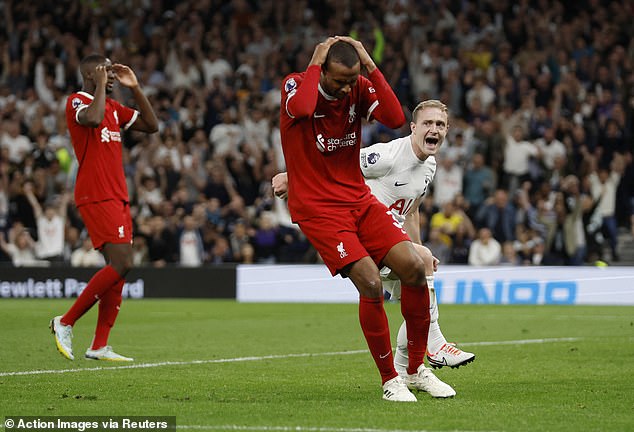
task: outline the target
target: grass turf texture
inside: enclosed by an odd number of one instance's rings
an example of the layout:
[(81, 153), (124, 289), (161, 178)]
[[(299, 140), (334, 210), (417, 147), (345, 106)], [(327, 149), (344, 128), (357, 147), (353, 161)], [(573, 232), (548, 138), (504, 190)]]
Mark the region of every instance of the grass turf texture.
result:
[[(341, 432), (402, 430), (457, 431), (575, 430), (618, 431), (632, 430), (634, 403), (634, 307), (480, 306), (442, 305), (440, 323), (447, 338), (478, 354), (475, 362), (463, 368), (436, 370), (437, 376), (457, 389), (456, 398), (440, 400), (419, 392), (418, 403), (390, 403), (382, 400), (378, 373), (368, 352), (357, 320), (356, 304), (240, 304), (230, 301), (198, 300), (125, 300), (110, 342), (118, 353), (136, 358), (135, 366), (143, 363), (213, 361), (130, 369), (109, 369), (56, 374), (7, 375), (6, 372), (116, 367), (120, 365), (86, 360), (82, 357), (91, 340), (96, 318), (96, 307), (76, 324), (74, 342), (75, 362), (70, 362), (57, 353), (47, 326), (49, 320), (72, 304), (67, 300), (0, 300), (0, 415), (70, 416), (176, 416), (178, 427), (198, 425), (200, 430), (329, 431)], [(401, 321), (398, 304), (386, 304), (394, 340)], [(540, 339), (579, 338), (573, 341), (550, 341), (542, 343), (477, 345), (473, 343)], [(292, 358), (288, 354), (315, 354)]]

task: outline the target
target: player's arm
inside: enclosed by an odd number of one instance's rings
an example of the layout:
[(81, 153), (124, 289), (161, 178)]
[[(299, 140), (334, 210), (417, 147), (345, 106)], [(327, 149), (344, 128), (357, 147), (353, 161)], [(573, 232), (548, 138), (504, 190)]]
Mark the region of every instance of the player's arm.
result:
[(23, 187), (25, 196), (32, 208), (36, 219), (40, 218), (42, 216), (43, 212), (42, 208), (37, 199), (33, 191), (33, 186), (30, 182), (26, 182)]
[(106, 88), (108, 76), (106, 65), (97, 65), (93, 74), (93, 79), (96, 86), (93, 101), (84, 109), (82, 109), (77, 112), (77, 120), (80, 125), (95, 128), (101, 124), (104, 118), (105, 112)]
[(413, 243), (421, 244), (420, 233), (420, 215), (419, 211), (420, 201), (419, 197), (412, 206), (412, 210), (407, 214), (404, 222), (403, 227), (409, 236)]
[(393, 129), (400, 128), (405, 122), (405, 117), (398, 99), (383, 75), (374, 62), (362, 43), (350, 37), (344, 36), (339, 36), (338, 39), (350, 43), (356, 50), (359, 55), (361, 63), (368, 72), (368, 77), (373, 84), (379, 104), (371, 108), (370, 116), (387, 126)]
[(318, 97), (318, 86), (321, 74), (322, 66), (326, 59), (327, 54), (330, 47), (337, 39), (332, 37), (317, 45), (303, 79), (299, 85), (293, 78), (287, 80), (284, 84), (284, 90), (288, 95), (286, 101), (286, 110), (288, 115), (292, 118), (310, 117), (314, 113)]
[(148, 133), (153, 133), (158, 131), (158, 120), (154, 111), (149, 101), (139, 85), (137, 78), (132, 69), (125, 65), (115, 63), (112, 67), (115, 74), (116, 78), (121, 84), (130, 89), (139, 109), (139, 116), (130, 127), (131, 129)]

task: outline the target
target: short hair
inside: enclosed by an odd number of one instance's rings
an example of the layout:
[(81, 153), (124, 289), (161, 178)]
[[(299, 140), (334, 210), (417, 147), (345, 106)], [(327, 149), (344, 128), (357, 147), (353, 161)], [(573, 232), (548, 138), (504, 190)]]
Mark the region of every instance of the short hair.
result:
[(437, 100), (429, 99), (431, 100), (426, 100), (419, 103), (415, 108), (412, 113), (412, 121), (415, 122), (417, 117), (418, 113), (427, 108), (437, 108), (439, 109), (449, 116), (448, 108), (442, 101)]
[(104, 55), (98, 54), (90, 54), (82, 59), (80, 63), (80, 71), (83, 77), (87, 71), (87, 68), (90, 66), (99, 64), (103, 63), (108, 59)]
[(326, 71), (331, 63), (339, 63), (349, 68), (353, 67), (360, 62), (360, 57), (354, 46), (347, 42), (339, 40), (332, 44), (327, 54), (323, 67)]

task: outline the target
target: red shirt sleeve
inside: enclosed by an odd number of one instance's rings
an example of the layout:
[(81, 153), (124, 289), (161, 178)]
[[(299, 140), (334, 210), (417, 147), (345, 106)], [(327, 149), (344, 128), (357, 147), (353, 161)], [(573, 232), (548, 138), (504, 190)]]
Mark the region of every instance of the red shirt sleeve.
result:
[(113, 99), (110, 99), (117, 113), (117, 120), (119, 125), (122, 129), (127, 130), (136, 120), (138, 118), (139, 112), (133, 109), (121, 104), (117, 101)]
[(321, 73), (321, 66), (317, 65), (311, 65), (306, 71), (302, 82), (295, 88), (289, 90), (286, 102), (286, 110), (289, 116), (293, 118), (298, 118), (310, 116), (314, 113), (318, 97), (318, 86)]
[(395, 129), (401, 127), (405, 122), (405, 117), (400, 102), (391, 88), (378, 68), (368, 75), (374, 87), (379, 103), (371, 114), (373, 118), (390, 128)]

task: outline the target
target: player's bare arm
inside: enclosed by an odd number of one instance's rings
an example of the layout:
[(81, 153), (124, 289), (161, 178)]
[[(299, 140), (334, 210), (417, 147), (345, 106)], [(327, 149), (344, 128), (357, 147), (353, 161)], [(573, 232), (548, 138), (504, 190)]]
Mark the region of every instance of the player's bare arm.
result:
[(417, 199), (413, 205), (410, 211), (406, 216), (403, 226), (410, 238), (413, 243), (421, 244), (420, 235), (420, 216), (419, 211), (420, 199)]
[(348, 36), (337, 36), (335, 40), (341, 40), (350, 43), (356, 50), (359, 55), (361, 63), (366, 69), (368, 73), (373, 72), (377, 67), (373, 60), (361, 42), (352, 38)]
[(132, 92), (139, 109), (140, 115), (138, 119), (132, 124), (131, 129), (144, 132), (151, 133), (158, 131), (158, 120), (149, 101), (143, 92), (134, 73), (131, 68), (125, 65), (116, 63), (112, 67), (115, 77), (122, 85), (129, 88)]
[[(93, 71), (89, 72), (86, 78), (88, 82), (84, 83), (87, 91), (93, 91), (93, 100), (86, 109), (79, 111), (77, 118), (79, 124), (89, 127), (96, 128), (102, 123), (105, 113), (106, 87), (109, 80), (109, 71), (110, 65), (106, 63), (97, 65)], [(94, 89), (89, 88), (90, 83), (94, 84)]]

